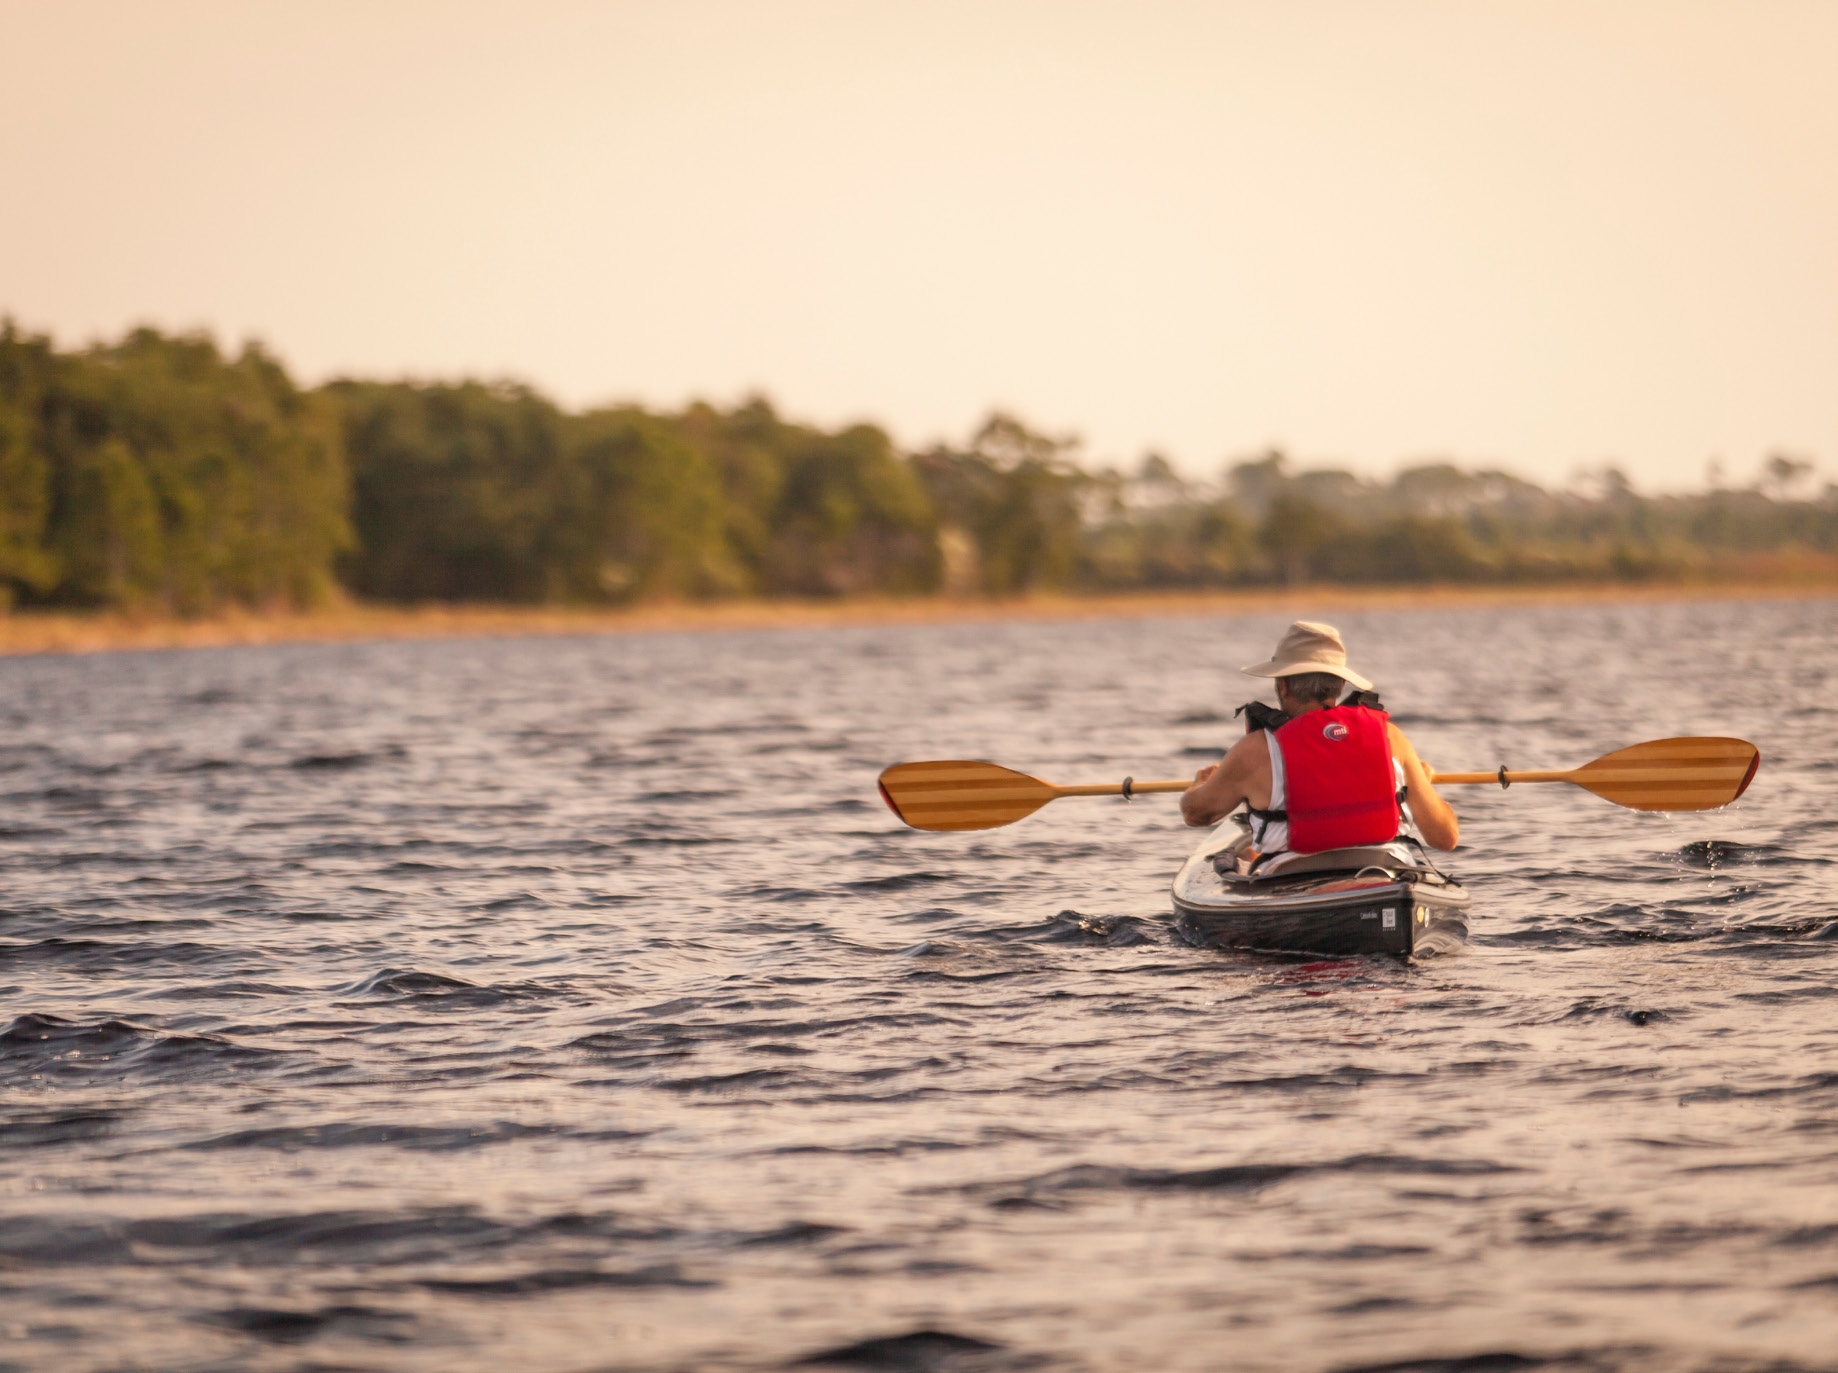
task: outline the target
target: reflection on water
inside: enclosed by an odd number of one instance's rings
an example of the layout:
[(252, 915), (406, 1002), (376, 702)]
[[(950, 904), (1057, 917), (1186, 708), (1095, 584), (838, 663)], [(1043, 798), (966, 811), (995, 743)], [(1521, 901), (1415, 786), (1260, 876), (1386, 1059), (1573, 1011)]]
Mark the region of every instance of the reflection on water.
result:
[(0, 1368), (767, 1368), (822, 1354), (833, 1366), (914, 1369), (1337, 1369), (1493, 1354), (1496, 1362), (1411, 1367), (1830, 1368), (1838, 1324), (1838, 1102), (1832, 738), (1833, 604), (1390, 613), (1340, 618), (1356, 657), (1437, 767), (1569, 766), (1640, 738), (1737, 733), (1764, 750), (1758, 783), (1732, 811), (1676, 818), (1623, 812), (1569, 788), (1464, 789), (1461, 873), (1477, 899), (1469, 951), (1423, 964), (1261, 958), (1189, 949), (1172, 935), (1165, 886), (1189, 843), (1171, 799), (1063, 801), (1010, 830), (936, 836), (901, 829), (875, 800), (875, 772), (897, 759), (982, 755), (1062, 781), (1174, 775), (1220, 749), (1247, 686), (1231, 669), (1264, 656), (1287, 617), (252, 649), (0, 662), (0, 1289)]

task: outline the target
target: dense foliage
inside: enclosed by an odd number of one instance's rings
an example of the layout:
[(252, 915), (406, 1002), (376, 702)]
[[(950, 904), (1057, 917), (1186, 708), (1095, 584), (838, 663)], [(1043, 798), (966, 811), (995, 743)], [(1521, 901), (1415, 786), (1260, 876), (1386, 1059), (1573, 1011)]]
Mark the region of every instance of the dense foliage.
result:
[(224, 603), (309, 603), (332, 588), (332, 559), (351, 542), (339, 411), (327, 397), (300, 391), (278, 363), (254, 345), (227, 359), (208, 339), (166, 337), (139, 329), (114, 345), (61, 355), (45, 339), (23, 336), (9, 323), (0, 327), (0, 597), (83, 606), (155, 605), (188, 613)]
[(869, 424), (832, 432), (787, 421), (759, 398), (725, 411), (702, 403), (675, 414), (624, 406), (570, 414), (522, 385), (341, 381), (304, 391), (258, 346), (227, 357), (209, 338), (136, 330), (116, 344), (64, 352), (7, 324), (0, 328), (0, 603), (201, 612), (218, 606), (308, 605), (341, 588), (373, 600), (604, 603), (670, 597), (1198, 588), (1320, 581), (1394, 583), (1759, 576), (1797, 567), (1824, 576), (1838, 561), (1838, 488), (1810, 491), (1811, 464), (1775, 454), (1752, 485), (1680, 496), (1642, 497), (1612, 468), (1557, 493), (1501, 472), (1423, 464), (1382, 483), (1335, 470), (1295, 471), (1279, 452), (1232, 464), (1215, 485), (1187, 482), (1152, 454), (1131, 475), (1081, 466), (1075, 442), (1035, 433), (1010, 416), (993, 415), (966, 445), (906, 454)]

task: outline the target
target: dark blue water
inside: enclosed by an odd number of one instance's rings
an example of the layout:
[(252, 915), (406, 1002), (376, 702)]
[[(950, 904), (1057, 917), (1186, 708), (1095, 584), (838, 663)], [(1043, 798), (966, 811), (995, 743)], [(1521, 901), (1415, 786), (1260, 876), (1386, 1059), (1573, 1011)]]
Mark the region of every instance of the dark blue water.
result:
[(1190, 842), (1171, 799), (1062, 801), (1007, 831), (933, 836), (901, 829), (874, 797), (875, 772), (898, 759), (987, 756), (1061, 782), (1180, 775), (1217, 755), (1250, 684), (1231, 669), (1266, 656), (1287, 616), (295, 647), (0, 660), (0, 1369), (764, 1369), (797, 1365), (891, 1369), (1838, 1369), (1838, 715), (1835, 603), (1339, 615), (1355, 656), (1435, 767), (1570, 766), (1632, 741), (1680, 733), (1741, 734), (1765, 754), (1751, 793), (1728, 812), (1674, 817), (1628, 813), (1567, 787), (1458, 790), (1466, 845), (1453, 862), (1477, 901), (1470, 949), (1425, 963), (1289, 960), (1194, 950), (1173, 937), (1165, 887)]

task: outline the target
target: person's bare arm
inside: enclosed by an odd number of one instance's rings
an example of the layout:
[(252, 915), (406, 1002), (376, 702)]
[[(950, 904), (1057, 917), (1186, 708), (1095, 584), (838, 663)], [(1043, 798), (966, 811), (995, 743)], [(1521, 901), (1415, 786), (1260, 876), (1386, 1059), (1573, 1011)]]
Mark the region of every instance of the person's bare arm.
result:
[(1425, 843), (1442, 850), (1453, 850), (1459, 842), (1459, 823), (1453, 811), (1436, 791), (1431, 781), (1430, 770), (1419, 757), (1410, 741), (1396, 725), (1388, 725), (1389, 736), (1394, 756), (1404, 770), (1411, 812)]
[[(1251, 799), (1250, 790), (1259, 772), (1259, 762), (1268, 770), (1268, 746), (1265, 734), (1260, 731), (1248, 734), (1236, 741), (1219, 763), (1198, 770), (1195, 783), (1182, 794), (1181, 805), (1183, 819), (1187, 825), (1196, 827), (1216, 824), (1244, 802)], [(1267, 793), (1269, 785), (1266, 781), (1263, 790)]]

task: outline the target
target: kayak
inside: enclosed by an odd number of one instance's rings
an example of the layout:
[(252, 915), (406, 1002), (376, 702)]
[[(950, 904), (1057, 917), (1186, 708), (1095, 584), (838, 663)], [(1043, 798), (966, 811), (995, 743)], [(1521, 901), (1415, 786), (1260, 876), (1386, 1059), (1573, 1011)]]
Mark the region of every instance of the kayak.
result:
[(1239, 857), (1249, 843), (1243, 829), (1223, 823), (1188, 859), (1172, 882), (1177, 931), (1192, 944), (1213, 947), (1351, 955), (1381, 953), (1407, 957), (1454, 951), (1466, 943), (1469, 893), (1402, 843), (1277, 856), (1249, 876), (1239, 873)]

